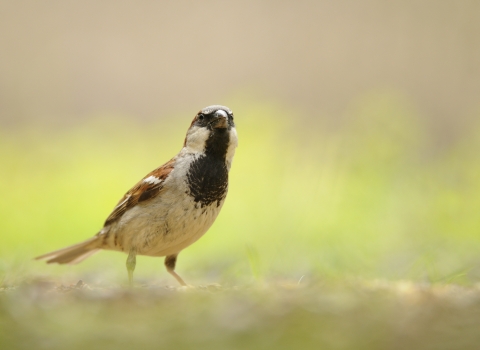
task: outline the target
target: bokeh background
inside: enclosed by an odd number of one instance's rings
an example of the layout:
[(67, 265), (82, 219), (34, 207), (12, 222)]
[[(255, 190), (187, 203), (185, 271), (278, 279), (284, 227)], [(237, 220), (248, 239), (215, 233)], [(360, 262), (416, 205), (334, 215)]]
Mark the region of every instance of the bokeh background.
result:
[[(96, 233), (121, 195), (144, 174), (166, 161), (179, 150), (191, 119), (200, 108), (212, 104), (226, 104), (234, 110), (241, 140), (231, 174), (231, 189), (224, 210), (206, 237), (180, 255), (178, 268), (187, 280), (233, 283), (255, 279), (356, 275), (372, 278), (429, 280), (454, 280), (461, 283), (475, 283), (480, 277), (480, 161), (480, 3), (476, 1), (371, 1), (301, 1), (295, 2), (255, 1), (175, 1), (93, 1), (71, 2), (1, 1), (0, 8), (0, 190), (2, 278), (13, 284), (19, 269), (45, 274), (88, 271), (124, 279), (124, 255), (104, 252), (77, 267), (54, 267), (31, 261), (31, 257), (87, 238)], [(137, 266), (137, 276), (169, 281), (160, 259), (143, 259)]]
[[(480, 2), (476, 0), (251, 1), (64, 1), (0, 0), (0, 348), (29, 349), (215, 348), (228, 349), (262, 348), (397, 349), (477, 349), (480, 300)], [(229, 195), (220, 216), (206, 236), (180, 254), (176, 271), (193, 286), (219, 285), (184, 294), (164, 287), (177, 284), (165, 271), (162, 259), (139, 257), (135, 273), (136, 289), (126, 290), (125, 254), (103, 251), (77, 266), (51, 266), (31, 258), (95, 235), (123, 193), (147, 173), (178, 153), (191, 120), (198, 110), (210, 104), (224, 104), (234, 110), (240, 142), (232, 169)]]

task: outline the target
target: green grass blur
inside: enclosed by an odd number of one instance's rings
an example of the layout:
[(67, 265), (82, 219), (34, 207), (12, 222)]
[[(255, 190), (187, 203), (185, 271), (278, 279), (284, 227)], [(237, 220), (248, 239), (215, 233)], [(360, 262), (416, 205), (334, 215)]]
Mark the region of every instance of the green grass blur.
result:
[[(372, 94), (353, 100), (344, 122), (339, 127), (323, 126), (322, 122), (299, 117), (296, 112), (274, 104), (232, 100), (239, 136), (239, 145), (232, 169), (229, 195), (221, 215), (207, 235), (180, 254), (178, 270), (188, 281), (230, 283), (275, 279), (325, 278), (350, 276), (440, 282), (475, 283), (479, 276), (480, 224), (477, 213), (480, 206), (479, 128), (474, 128), (446, 151), (434, 152), (430, 133), (410, 104), (394, 94)], [(74, 267), (54, 266), (31, 260), (33, 256), (87, 239), (101, 228), (103, 221), (123, 193), (146, 173), (166, 161), (180, 149), (190, 117), (174, 116), (156, 124), (140, 124), (124, 116), (99, 114), (86, 123), (53, 132), (38, 125), (2, 132), (0, 136), (0, 190), (2, 194), (0, 229), (2, 238), (0, 279), (7, 286), (28, 273), (63, 276), (73, 273), (102, 273), (121, 283), (126, 277), (123, 254), (103, 252)], [(161, 259), (141, 258), (137, 265), (137, 278), (173, 283), (164, 271)]]
[[(433, 135), (408, 100), (385, 92), (368, 94), (353, 101), (347, 113), (336, 126), (305, 117), (281, 105), (236, 98), (227, 103), (235, 112), (240, 142), (231, 172), (230, 192), (221, 215), (206, 236), (180, 254), (176, 270), (189, 284), (206, 287), (182, 293), (164, 287), (177, 284), (165, 271), (162, 259), (139, 257), (135, 273), (136, 289), (128, 290), (124, 254), (104, 251), (75, 266), (60, 266), (32, 260), (34, 256), (84, 240), (97, 232), (119, 198), (143, 175), (169, 159), (180, 149), (190, 118), (180, 114), (154, 123), (139, 123), (126, 116), (107, 114), (92, 116), (88, 122), (54, 130), (38, 124), (0, 131), (0, 214), (0, 349), (127, 349), (131, 348), (222, 349), (268, 348), (395, 349), (474, 349), (478, 344), (480, 256), (480, 224), (477, 213), (480, 206), (480, 124), (472, 128), (447, 148), (437, 151)], [(94, 288), (76, 287), (79, 278)], [(207, 287), (211, 283), (219, 283), (222, 287)]]

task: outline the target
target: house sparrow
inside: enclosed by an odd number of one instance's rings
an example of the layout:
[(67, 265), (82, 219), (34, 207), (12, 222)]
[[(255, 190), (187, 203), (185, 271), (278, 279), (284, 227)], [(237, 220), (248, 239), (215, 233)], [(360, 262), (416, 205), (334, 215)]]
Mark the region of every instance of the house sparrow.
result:
[(175, 265), (179, 252), (199, 239), (211, 227), (222, 207), (228, 191), (228, 175), (238, 141), (232, 111), (225, 106), (214, 105), (202, 109), (194, 118), (187, 132), (183, 147), (177, 155), (165, 164), (149, 173), (124, 195), (105, 222), (104, 227), (93, 237), (81, 243), (40, 256), (35, 259), (46, 259), (47, 263), (74, 264), (78, 263), (102, 249), (121, 251), (129, 254), (126, 263), (130, 285), (132, 285), (137, 254), (151, 256), (165, 257), (165, 265), (168, 272), (182, 285), (187, 285), (175, 271)]

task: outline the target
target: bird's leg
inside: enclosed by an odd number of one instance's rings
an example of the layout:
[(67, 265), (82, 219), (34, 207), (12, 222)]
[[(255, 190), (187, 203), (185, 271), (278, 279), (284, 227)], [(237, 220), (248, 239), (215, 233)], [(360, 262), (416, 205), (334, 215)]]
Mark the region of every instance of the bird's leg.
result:
[(129, 283), (130, 287), (133, 287), (133, 274), (136, 264), (136, 250), (132, 248), (129, 253), (126, 263), (127, 271), (128, 271)]
[(174, 271), (176, 263), (177, 255), (178, 254), (176, 254), (172, 255), (166, 256), (165, 261), (164, 263), (168, 272), (183, 286), (187, 286), (187, 285), (181, 277)]

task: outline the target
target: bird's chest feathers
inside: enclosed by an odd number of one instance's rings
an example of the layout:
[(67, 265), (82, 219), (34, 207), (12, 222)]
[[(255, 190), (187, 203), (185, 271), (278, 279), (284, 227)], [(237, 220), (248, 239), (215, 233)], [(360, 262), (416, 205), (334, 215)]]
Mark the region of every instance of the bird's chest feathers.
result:
[(201, 207), (212, 205), (215, 201), (218, 207), (224, 199), (226, 195), (228, 187), (228, 170), (224, 159), (217, 157), (206, 155), (202, 155), (193, 161), (190, 165), (187, 172), (187, 177), (188, 193), (196, 203), (200, 203)]

